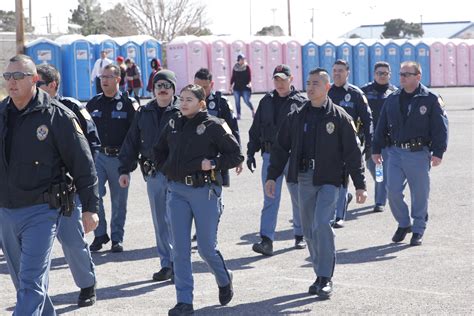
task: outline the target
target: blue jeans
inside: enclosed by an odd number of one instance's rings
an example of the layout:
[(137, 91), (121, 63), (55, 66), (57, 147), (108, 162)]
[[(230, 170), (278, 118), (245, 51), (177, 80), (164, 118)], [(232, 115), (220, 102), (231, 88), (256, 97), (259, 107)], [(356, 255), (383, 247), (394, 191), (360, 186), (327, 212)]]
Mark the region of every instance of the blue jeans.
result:
[(230, 277), (223, 258), (217, 247), (217, 233), (219, 220), (222, 212), (221, 203), (221, 199), (222, 187), (214, 185), (206, 185), (203, 187), (195, 188), (179, 182), (169, 181), (169, 210), (173, 239), (174, 270), (175, 276), (175, 285), (177, 297), (177, 302), (192, 304), (194, 284), (192, 273), (191, 254), (191, 226), (194, 217), (196, 229), (198, 250), (201, 257), (207, 264), (214, 275), (218, 286), (222, 287), (228, 285), (230, 281)]
[(160, 260), (161, 267), (172, 267), (172, 240), (170, 232), (171, 230), (168, 212), (167, 194), (168, 182), (165, 176), (161, 172), (157, 172), (155, 176), (148, 176), (145, 178), (147, 187), (147, 191), (154, 225), (158, 256)]
[(339, 192), (339, 187), (332, 185), (313, 186), (313, 170), (303, 173), (299, 173), (298, 180), (298, 189), (301, 217), (303, 228), (303, 233), (309, 249), (312, 264), (316, 276), (325, 277), (332, 277), (336, 260), (335, 235), (331, 224), (334, 217), (334, 212)]
[(61, 243), (64, 254), (69, 266), (76, 285), (80, 288), (87, 288), (92, 286), (96, 283), (95, 272), (95, 266), (92, 260), (90, 250), (84, 235), (85, 235), (82, 220), (82, 206), (78, 196), (76, 195), (75, 199), (76, 207), (71, 216), (71, 217), (62, 216), (57, 235), (58, 241)]
[(375, 182), (375, 164), (372, 159), (368, 159), (366, 164), (369, 171), (375, 183), (375, 204), (378, 205), (385, 206), (387, 199), (387, 187), (386, 189), (387, 184), (388, 172), (387, 168), (388, 164), (388, 157), (387, 150), (383, 148), (382, 152), (383, 162), (382, 167), (383, 165), (383, 173), (384, 177), (382, 182)]
[[(407, 227), (412, 225), (412, 231), (415, 233), (424, 233), (428, 219), (428, 201), (430, 189), (430, 180), (429, 175), (431, 154), (426, 146), (422, 151), (412, 152), (408, 149), (404, 149), (392, 146), (386, 150), (389, 157), (387, 187), (389, 204), (393, 215), (398, 223), (399, 227)], [(403, 192), (408, 183), (411, 195), (411, 212), (405, 200)], [(410, 216), (413, 220), (413, 224), (411, 224)]]
[(14, 209), (0, 208), (0, 223), (3, 242), (3, 250), (12, 280), (17, 291), (17, 302), (13, 315), (56, 315), (52, 302), (48, 294), (49, 273), (51, 260), (50, 256), (60, 219), (59, 209), (50, 209), (47, 203), (27, 207)]
[(110, 191), (111, 205), (111, 240), (117, 242), (123, 242), (125, 220), (126, 220), (128, 194), (128, 188), (121, 188), (118, 181), (120, 174), (119, 176), (118, 168), (120, 163), (117, 157), (111, 157), (99, 152), (96, 158), (96, 167), (98, 179), (100, 200), (99, 203), (99, 210), (98, 214), (99, 218), (99, 224), (93, 235), (97, 237), (107, 234), (107, 224), (104, 207), (103, 198), (106, 194), (106, 189), (105, 185), (108, 181)]
[(251, 111), (254, 112), (254, 108), (250, 100), (251, 95), (251, 91), (249, 90), (244, 90), (240, 91), (234, 90), (233, 93), (235, 101), (236, 109), (238, 117), (240, 117), (241, 113), (241, 109), (240, 98), (243, 97), (244, 101)]
[[(288, 163), (285, 167), (284, 174), (280, 176), (276, 179), (275, 198), (268, 197), (263, 191), (264, 203), (261, 213), (260, 224), (260, 235), (265, 236), (274, 241), (274, 238), (277, 221), (277, 217), (281, 199), (281, 193), (284, 175), (285, 175), (285, 178), (288, 171)], [(289, 191), (292, 205), (293, 223), (293, 230), (294, 234), (299, 236), (303, 235), (301, 224), (298, 200), (298, 183), (287, 183), (288, 191)], [(270, 163), (270, 153), (263, 153), (262, 157), (263, 159), (261, 174), (262, 185), (264, 189), (268, 171), (268, 167)]]

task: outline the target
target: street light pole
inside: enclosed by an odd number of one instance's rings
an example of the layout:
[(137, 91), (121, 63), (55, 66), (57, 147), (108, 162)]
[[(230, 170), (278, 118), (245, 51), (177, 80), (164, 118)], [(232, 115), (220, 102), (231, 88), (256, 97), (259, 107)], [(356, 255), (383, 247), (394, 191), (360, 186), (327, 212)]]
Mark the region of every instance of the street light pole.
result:
[(312, 26), (312, 37), (311, 37), (313, 40), (314, 36), (314, 8), (311, 8), (312, 14), (311, 22)]

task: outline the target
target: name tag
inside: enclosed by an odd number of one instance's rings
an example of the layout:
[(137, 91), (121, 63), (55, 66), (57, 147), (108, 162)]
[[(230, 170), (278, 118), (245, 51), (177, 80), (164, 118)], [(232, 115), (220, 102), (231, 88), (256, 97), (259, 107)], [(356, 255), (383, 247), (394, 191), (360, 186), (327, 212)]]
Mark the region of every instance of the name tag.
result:
[(127, 112), (119, 111), (112, 111), (111, 116), (114, 119), (126, 119), (127, 117)]

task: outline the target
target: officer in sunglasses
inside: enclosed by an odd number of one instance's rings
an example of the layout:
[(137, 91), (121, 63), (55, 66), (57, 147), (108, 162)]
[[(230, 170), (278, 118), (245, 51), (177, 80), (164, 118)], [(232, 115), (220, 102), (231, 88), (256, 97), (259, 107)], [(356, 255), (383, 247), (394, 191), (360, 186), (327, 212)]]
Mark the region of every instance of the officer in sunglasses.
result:
[(179, 101), (175, 95), (176, 83), (176, 75), (170, 70), (161, 70), (153, 76), (154, 99), (144, 106), (139, 108), (124, 141), (118, 157), (120, 161), (119, 171), (120, 175), (119, 180), (121, 188), (128, 188), (130, 181), (130, 174), (136, 167), (138, 161), (147, 186), (147, 191), (153, 219), (158, 256), (160, 260), (161, 270), (153, 274), (153, 281), (165, 281), (171, 279), (173, 274), (172, 251), (170, 229), (168, 224), (166, 199), (167, 181), (163, 173), (157, 169), (152, 159), (153, 147), (158, 141), (161, 131), (173, 114), (179, 111)]
[[(382, 109), (375, 133), (372, 158), (375, 164), (383, 163), (382, 149), (386, 148), (388, 155), (388, 173), (387, 183), (388, 199), (391, 211), (398, 224), (398, 228), (392, 238), (392, 242), (402, 242), (408, 233), (413, 232), (410, 242), (410, 246), (421, 246), (428, 219), (428, 201), (430, 189), (430, 183), (429, 172), (432, 167), (440, 166), (448, 141), (448, 120), (443, 101), (441, 97), (420, 83), (422, 74), (421, 66), (417, 62), (407, 61), (401, 64), (400, 73), (400, 81), (401, 89), (394, 92), (386, 100)], [(403, 192), (407, 184), (410, 188), (411, 204), (410, 209), (405, 201)]]
[(0, 232), (3, 238), (3, 249), (10, 273), (17, 292), (17, 302), (13, 315), (56, 315), (54, 307), (47, 292), (50, 261), (52, 246), (57, 232), (64, 200), (58, 198), (59, 194), (52, 193), (63, 183), (63, 168), (70, 173), (82, 204), (82, 221), (85, 234), (97, 228), (99, 201), (96, 171), (88, 143), (76, 117), (70, 110), (35, 85), (39, 79), (35, 65), (30, 57), (23, 55), (17, 55), (11, 58), (3, 75), (9, 96), (0, 103), (0, 145), (5, 158), (0, 160)]

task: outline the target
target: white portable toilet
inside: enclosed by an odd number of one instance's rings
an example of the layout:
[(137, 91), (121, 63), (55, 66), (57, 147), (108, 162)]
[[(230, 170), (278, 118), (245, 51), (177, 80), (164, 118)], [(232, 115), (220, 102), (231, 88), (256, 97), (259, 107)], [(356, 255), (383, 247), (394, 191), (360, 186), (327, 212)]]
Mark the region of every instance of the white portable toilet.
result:
[(278, 38), (275, 37), (270, 39), (267, 43), (267, 72), (266, 76), (267, 82), (267, 86), (266, 91), (271, 91), (274, 89), (273, 78), (272, 74), (274, 69), (279, 65), (283, 64), (283, 42)]
[(302, 49), (301, 42), (295, 39), (291, 38), (287, 38), (283, 43), (283, 63), (288, 65), (292, 71), (293, 79), (292, 83), (296, 90), (303, 90), (303, 76), (302, 71), (303, 67), (302, 54)]
[(444, 47), (444, 43), (438, 40), (430, 41), (424, 41), (429, 44), (430, 48), (430, 64), (431, 86), (434, 87), (440, 87), (445, 86), (445, 64), (444, 66), (445, 60), (444, 56), (445, 52)]
[(456, 58), (457, 70), (456, 68), (457, 76), (457, 86), (470, 86), (470, 66), (469, 68), (470, 57), (469, 44), (464, 40), (455, 40), (456, 48)]
[(252, 92), (267, 92), (267, 78), (268, 74), (267, 63), (267, 48), (265, 39), (261, 37), (252, 38), (249, 44), (249, 49), (248, 62), (251, 70), (251, 74)]
[(456, 86), (457, 84), (457, 65), (456, 46), (454, 42), (450, 40), (450, 41), (446, 42), (444, 46), (445, 50), (445, 85), (448, 86)]

